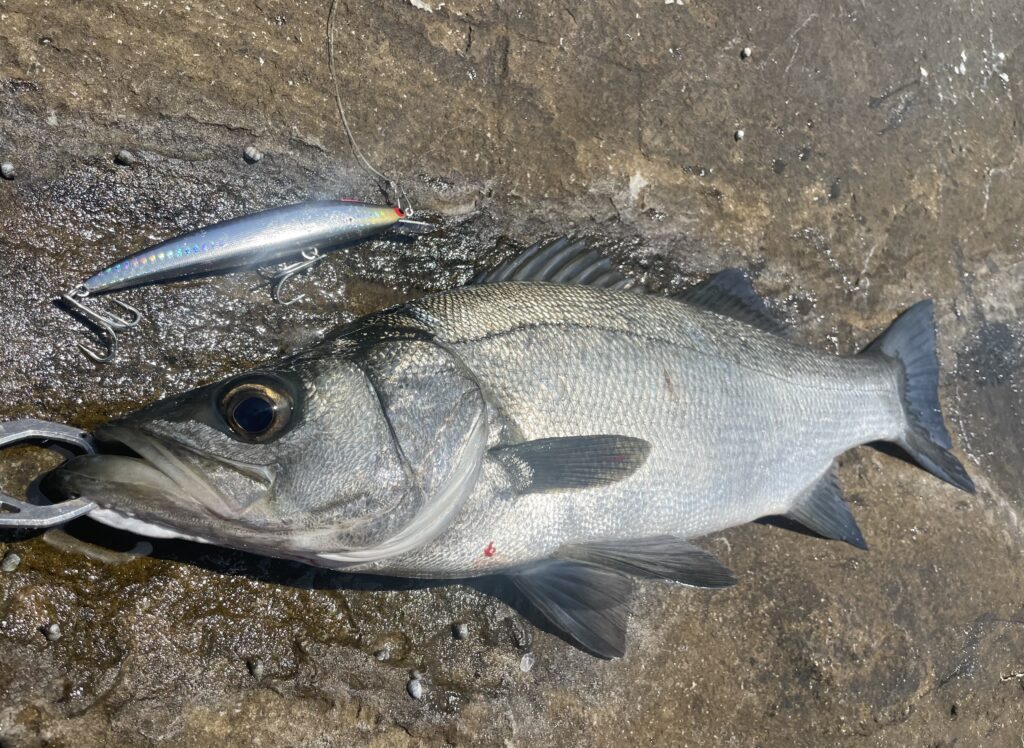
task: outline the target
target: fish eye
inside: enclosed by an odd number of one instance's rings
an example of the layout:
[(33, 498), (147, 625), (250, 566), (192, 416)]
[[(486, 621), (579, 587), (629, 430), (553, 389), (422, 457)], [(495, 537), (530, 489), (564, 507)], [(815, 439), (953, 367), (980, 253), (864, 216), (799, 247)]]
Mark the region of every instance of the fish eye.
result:
[(220, 401), (220, 410), (228, 426), (236, 437), (245, 442), (260, 443), (268, 441), (280, 435), (290, 423), (293, 411), (293, 402), (289, 393), (282, 388), (277, 388), (265, 382), (248, 382), (239, 384), (229, 389)]

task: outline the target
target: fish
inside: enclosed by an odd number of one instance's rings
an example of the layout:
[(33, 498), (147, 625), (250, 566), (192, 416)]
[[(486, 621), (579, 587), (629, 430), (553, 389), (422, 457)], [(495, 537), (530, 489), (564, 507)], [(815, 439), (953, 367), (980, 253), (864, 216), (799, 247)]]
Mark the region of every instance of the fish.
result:
[(840, 357), (793, 342), (740, 269), (725, 270), (674, 298), (636, 288), (582, 244), (562, 240), (530, 249), (532, 259), (473, 284), (409, 301), (339, 328), (308, 349), (146, 407), (96, 430), (97, 453), (73, 458), (46, 477), (46, 492), (95, 502), (93, 520), (151, 537), (183, 538), (350, 572), (428, 579), (497, 579), (524, 598), (564, 639), (601, 658), (625, 654), (627, 615), (635, 579), (658, 579), (711, 590), (735, 584), (735, 574), (693, 540), (768, 516), (787, 516), (822, 537), (868, 547), (837, 482), (836, 459), (852, 447), (881, 441), (899, 446), (920, 467), (953, 486), (973, 493), (975, 485), (956, 456), (940, 410), (933, 302), (918, 301), (858, 355)]

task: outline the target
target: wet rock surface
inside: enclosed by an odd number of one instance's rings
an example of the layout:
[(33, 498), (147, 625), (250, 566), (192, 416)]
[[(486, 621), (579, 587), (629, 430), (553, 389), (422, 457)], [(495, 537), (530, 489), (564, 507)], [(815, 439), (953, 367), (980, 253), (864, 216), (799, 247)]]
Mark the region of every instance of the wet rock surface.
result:
[[(537, 238), (570, 232), (588, 236), (654, 288), (674, 288), (728, 265), (742, 267), (809, 345), (853, 353), (919, 297), (935, 297), (946, 415), (980, 491), (970, 497), (897, 460), (863, 448), (843, 458), (840, 479), (872, 549), (867, 553), (774, 527), (744, 526), (702, 542), (741, 576), (737, 587), (715, 593), (644, 583), (631, 618), (629, 653), (621, 661), (599, 662), (521, 621), (506, 605), (474, 590), (351, 577), (187, 544), (155, 543), (154, 556), (123, 563), (77, 553), (75, 537), (126, 551), (137, 541), (78, 520), (64, 536), (5, 533), (1, 552), (22, 559), (0, 577), (0, 741), (4, 746), (173, 745), (1019, 745), (1024, 726), (1024, 601), (1022, 597), (1024, 254), (1020, 216), (1024, 183), (1024, 10), (1009, 1), (928, 10), (876, 2), (821, 4), (496, 4), (481, 1), (340, 3), (335, 43), (340, 87), (355, 132), (371, 161), (401, 177), (420, 211), (444, 230), (412, 244), (381, 240), (323, 263), (294, 285), (309, 298), (292, 308), (275, 306), (252, 272), (139, 289), (120, 296), (144, 310), (149, 321), (123, 336), (118, 364), (94, 368), (72, 345), (85, 332), (52, 302), (109, 260), (212, 221), (296, 200), (336, 196), (377, 197), (347, 147), (334, 110), (326, 57), (327, 2), (58, 3), (0, 0), (0, 158), (17, 178), (0, 181), (0, 418), (42, 417), (91, 428), (111, 416), (301, 346), (341, 320), (417, 294), (453, 286)], [(56, 459), (23, 447), (3, 453), (0, 484), (13, 493)], [(410, 671), (419, 671), (420, 698), (409, 698)]]

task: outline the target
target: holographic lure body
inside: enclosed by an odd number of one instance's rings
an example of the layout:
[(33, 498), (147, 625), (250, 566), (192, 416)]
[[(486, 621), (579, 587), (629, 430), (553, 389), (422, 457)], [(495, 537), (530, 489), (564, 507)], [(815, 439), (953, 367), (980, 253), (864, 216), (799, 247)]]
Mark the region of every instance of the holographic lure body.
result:
[(296, 259), (274, 275), (272, 289), (274, 299), (285, 304), (295, 303), (300, 297), (287, 302), (280, 299), (280, 289), (289, 278), (323, 259), (323, 252), (341, 248), (397, 228), (413, 234), (428, 233), (433, 227), (428, 224), (410, 220), (400, 208), (374, 205), (351, 200), (325, 200), (307, 202), (271, 209), (218, 223), (151, 246), (103, 268), (62, 298), (65, 303), (99, 328), (107, 339), (108, 351), (103, 353), (79, 343), (80, 349), (93, 361), (104, 363), (113, 359), (117, 349), (117, 332), (137, 325), (143, 316), (138, 310), (121, 301), (114, 301), (128, 316), (122, 316), (88, 307), (83, 302), (92, 295), (131, 288), (152, 283), (179, 280), (203, 274), (251, 268)]
[(300, 256), (305, 252), (333, 249), (381, 234), (405, 218), (401, 209), (349, 201), (323, 200), (284, 206), (221, 222), (149, 247), (104, 268), (85, 281), (82, 286), (90, 295), (129, 288), (150, 283), (173, 280), (219, 271), (250, 268)]

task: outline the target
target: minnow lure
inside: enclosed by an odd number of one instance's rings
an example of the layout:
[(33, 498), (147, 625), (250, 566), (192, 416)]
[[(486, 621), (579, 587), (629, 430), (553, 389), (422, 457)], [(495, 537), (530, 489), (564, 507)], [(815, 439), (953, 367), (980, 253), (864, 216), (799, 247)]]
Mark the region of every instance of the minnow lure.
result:
[(413, 234), (429, 233), (433, 228), (430, 224), (410, 220), (401, 208), (375, 205), (350, 200), (325, 200), (307, 202), (271, 209), (214, 224), (151, 246), (105, 267), (63, 296), (63, 301), (98, 327), (108, 340), (108, 352), (102, 353), (79, 342), (79, 347), (88, 358), (99, 363), (109, 362), (116, 356), (117, 332), (137, 325), (143, 317), (139, 310), (121, 301), (115, 301), (127, 316), (91, 309), (82, 302), (90, 296), (158, 282), (179, 280), (207, 273), (251, 268), (299, 257), (296, 261), (284, 266), (272, 279), (272, 297), (286, 306), (302, 299), (281, 300), (281, 289), (288, 279), (323, 259), (323, 251), (336, 249), (376, 236), (394, 228)]

